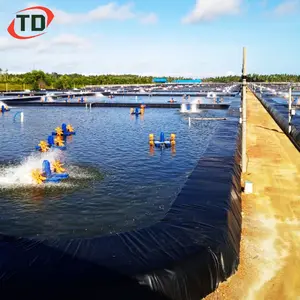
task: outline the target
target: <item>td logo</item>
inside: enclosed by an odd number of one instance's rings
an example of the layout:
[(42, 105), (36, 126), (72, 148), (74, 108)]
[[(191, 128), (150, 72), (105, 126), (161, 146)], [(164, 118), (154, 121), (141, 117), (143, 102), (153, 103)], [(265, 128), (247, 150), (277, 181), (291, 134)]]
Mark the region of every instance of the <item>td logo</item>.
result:
[[(15, 17), (10, 24), (7, 29), (9, 34), (13, 37), (17, 39), (29, 39), (40, 36), (47, 32), (43, 32), (50, 24), (53, 20), (54, 16), (53, 12), (49, 9), (45, 7), (39, 6), (34, 6), (21, 10), (17, 12)], [(24, 35), (25, 31), (26, 32), (32, 35)]]

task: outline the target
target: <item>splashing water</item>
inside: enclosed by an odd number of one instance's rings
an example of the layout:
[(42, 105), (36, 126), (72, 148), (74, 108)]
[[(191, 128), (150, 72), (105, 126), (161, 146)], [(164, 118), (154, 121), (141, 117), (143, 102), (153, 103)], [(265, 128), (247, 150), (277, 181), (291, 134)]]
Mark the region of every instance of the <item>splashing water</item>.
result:
[(10, 108), (7, 104), (2, 101), (0, 101), (0, 108), (3, 106), (7, 107), (6, 106)]
[[(0, 192), (15, 193), (19, 197), (25, 197), (28, 192), (37, 192), (42, 189), (53, 195), (60, 196), (68, 191), (71, 192), (79, 188), (82, 188), (93, 185), (93, 182), (103, 180), (104, 174), (93, 166), (82, 166), (70, 165), (66, 166), (66, 171), (69, 175), (69, 179), (65, 179), (58, 183), (37, 184), (33, 179), (31, 174), (34, 169), (42, 169), (42, 164), (45, 159), (51, 162), (58, 160), (64, 162), (64, 152), (56, 149), (49, 149), (51, 150), (45, 153), (37, 152), (24, 159), (18, 164), (13, 163), (9, 164), (0, 164)], [(30, 195), (31, 199), (38, 196)], [(39, 194), (38, 197), (44, 197)]]
[(101, 93), (96, 93), (96, 97), (106, 97)]
[(183, 113), (199, 113), (201, 112), (200, 108), (199, 110), (197, 106), (199, 103), (199, 99), (197, 99), (193, 100), (189, 105), (190, 105), (190, 110), (187, 110), (187, 105), (184, 103), (181, 104), (181, 107), (180, 112)]
[(20, 164), (16, 165), (4, 165), (0, 166), (0, 188), (2, 187), (14, 185), (29, 185), (36, 184), (33, 179), (31, 175), (32, 170), (37, 169), (42, 169), (42, 164), (44, 160), (48, 160), (51, 162), (58, 159), (62, 160), (62, 152), (58, 150), (54, 149), (54, 150), (50, 149), (50, 151), (45, 153), (40, 153), (40, 152), (32, 154), (28, 157), (23, 160)]
[(46, 96), (42, 96), (41, 98), (42, 102), (54, 102), (54, 100), (51, 96), (47, 95)]

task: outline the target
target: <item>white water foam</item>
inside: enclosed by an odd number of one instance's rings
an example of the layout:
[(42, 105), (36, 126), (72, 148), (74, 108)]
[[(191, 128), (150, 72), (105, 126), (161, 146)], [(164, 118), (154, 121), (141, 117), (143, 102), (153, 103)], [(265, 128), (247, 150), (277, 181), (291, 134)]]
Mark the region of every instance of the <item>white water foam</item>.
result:
[(70, 176), (71, 177), (75, 179), (81, 179), (85, 180), (87, 179), (91, 179), (95, 176), (92, 175), (86, 170), (80, 167), (76, 166), (68, 166), (68, 170), (67, 170)]
[(46, 96), (42, 96), (41, 99), (42, 102), (54, 102), (54, 100), (51, 96), (47, 95)]
[[(6, 106), (8, 107), (8, 105), (2, 101), (0, 101), (0, 108), (3, 106), (7, 107)], [(10, 108), (10, 107), (9, 106), (9, 108)]]
[(42, 164), (44, 160), (48, 160), (51, 162), (58, 159), (62, 161), (62, 151), (56, 150), (51, 150), (51, 148), (49, 152), (43, 153), (38, 152), (33, 154), (26, 158), (18, 165), (12, 165), (0, 166), (0, 188), (5, 188), (18, 185), (31, 185), (36, 184), (32, 178), (31, 174), (32, 170), (37, 169), (42, 169)]
[(96, 93), (96, 97), (106, 97), (101, 93)]
[(194, 100), (189, 104), (190, 106), (190, 110), (187, 110), (187, 105), (184, 103), (181, 104), (181, 107), (180, 112), (183, 113), (198, 113), (202, 110), (198, 109), (197, 104), (198, 106), (198, 100), (196, 99)]

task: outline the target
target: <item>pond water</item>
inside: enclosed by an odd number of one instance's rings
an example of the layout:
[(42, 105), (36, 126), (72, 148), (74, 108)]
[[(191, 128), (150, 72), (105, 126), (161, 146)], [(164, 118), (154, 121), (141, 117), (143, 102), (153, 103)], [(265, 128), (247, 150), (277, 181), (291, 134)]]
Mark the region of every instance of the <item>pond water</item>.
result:
[[(203, 121), (193, 122), (191, 127), (188, 126), (187, 115), (180, 114), (178, 109), (146, 109), (144, 116), (134, 117), (129, 114), (129, 108), (95, 108), (89, 111), (82, 107), (28, 107), (13, 109), (9, 112), (0, 115), (1, 140), (0, 163), (0, 233), (40, 238), (61, 236), (68, 237), (89, 237), (113, 233), (147, 226), (161, 219), (167, 211), (203, 153), (221, 121)], [(70, 179), (58, 184), (47, 184), (37, 185), (32, 181), (31, 172), (33, 168), (40, 168), (44, 159), (54, 160), (58, 158), (63, 162), (70, 175)], [(42, 140), (46, 140), (53, 130), (64, 122), (72, 124), (76, 131), (76, 135), (67, 140), (67, 151), (56, 150), (43, 154), (35, 151), (35, 146)], [(149, 149), (148, 136), (151, 132), (158, 138), (162, 130), (167, 139), (172, 132), (176, 134), (176, 149)], [(203, 110), (197, 115), (203, 117), (224, 116), (225, 110)], [(14, 114), (21, 109), (24, 113), (24, 124), (13, 120)]]
[[(287, 99), (280, 97), (264, 97), (265, 100), (273, 106), (275, 107), (278, 112), (279, 112), (288, 119), (288, 99)], [(297, 104), (300, 103), (298, 98), (296, 98), (294, 102), (293, 100), (293, 106), (295, 109), (295, 114), (292, 119), (292, 123), (299, 131), (300, 129), (300, 106), (295, 104)]]
[[(97, 102), (120, 103), (131, 103), (136, 104), (136, 103), (140, 104), (145, 103), (169, 103), (171, 98), (176, 101), (173, 103), (198, 103), (205, 104), (216, 103), (220, 103), (227, 104), (232, 102), (233, 97), (218, 97), (219, 100), (203, 97), (191, 97), (185, 100), (181, 97), (163, 96), (157, 96), (153, 97), (145, 96), (117, 96), (113, 98), (103, 97), (83, 97), (88, 102)], [(70, 102), (77, 102), (82, 98), (80, 97), (76, 97), (72, 99), (69, 99)], [(66, 98), (59, 98), (54, 100), (55, 101), (64, 102), (68, 100)]]

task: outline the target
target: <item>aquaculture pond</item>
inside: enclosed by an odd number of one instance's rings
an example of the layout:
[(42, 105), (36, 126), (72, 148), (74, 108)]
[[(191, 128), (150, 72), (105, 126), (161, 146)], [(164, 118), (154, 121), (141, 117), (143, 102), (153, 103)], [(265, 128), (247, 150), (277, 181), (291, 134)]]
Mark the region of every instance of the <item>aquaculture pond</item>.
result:
[[(264, 99), (274, 107), (279, 112), (284, 116), (285, 116), (288, 121), (288, 99), (287, 99), (280, 97), (264, 97)], [(295, 109), (295, 117), (294, 115), (292, 119), (292, 123), (299, 131), (300, 129), (300, 101), (297, 96), (297, 98), (293, 100), (293, 106)]]
[(147, 96), (118, 96), (111, 98), (103, 96), (93, 96), (87, 97), (84, 96), (80, 97), (76, 97), (68, 99), (69, 98), (58, 98), (53, 101), (63, 102), (68, 101), (73, 102), (77, 102), (83, 97), (87, 102), (91, 102), (93, 103), (97, 102), (116, 103), (134, 103), (132, 104), (140, 103), (138, 104), (147, 103), (171, 103), (170, 101), (172, 98), (175, 102), (172, 103), (200, 103), (203, 104), (217, 103), (221, 103), (226, 104), (231, 103), (233, 97), (226, 97), (218, 96), (216, 99), (197, 96), (198, 97), (191, 97), (183, 100), (183, 97), (173, 96), (175, 97), (169, 96), (151, 96), (153, 97)]
[[(217, 126), (223, 126), (223, 121), (193, 121), (189, 128), (187, 115), (180, 114), (178, 109), (146, 109), (144, 116), (130, 116), (128, 108), (95, 108), (91, 110), (80, 107), (29, 107), (19, 108), (0, 115), (1, 140), (0, 163), (0, 233), (40, 238), (61, 236), (68, 237), (88, 237), (113, 233), (150, 225), (160, 219), (167, 211), (213, 137)], [(41, 168), (44, 159), (52, 160), (60, 158), (71, 177), (60, 184), (35, 184), (31, 176), (32, 169)], [(54, 150), (43, 154), (35, 150), (35, 146), (42, 140), (46, 140), (48, 135), (64, 122), (72, 124), (77, 134), (67, 139), (67, 151)], [(154, 150), (149, 147), (148, 137), (151, 132), (158, 138), (162, 130), (168, 139), (171, 133), (176, 133), (176, 145), (174, 149)], [(221, 117), (226, 114), (226, 110), (202, 110), (195, 116), (208, 117)], [(20, 123), (19, 118), (14, 119), (15, 112), (24, 111), (24, 123)]]

